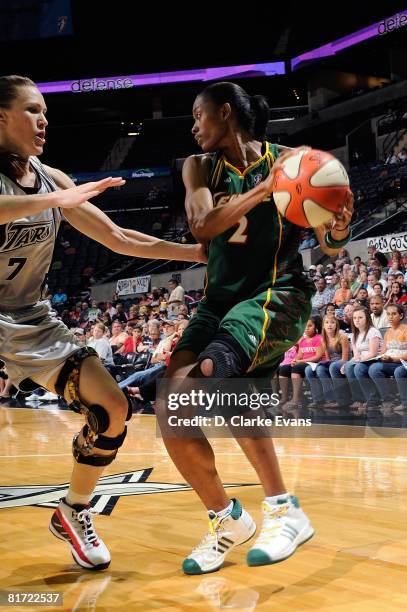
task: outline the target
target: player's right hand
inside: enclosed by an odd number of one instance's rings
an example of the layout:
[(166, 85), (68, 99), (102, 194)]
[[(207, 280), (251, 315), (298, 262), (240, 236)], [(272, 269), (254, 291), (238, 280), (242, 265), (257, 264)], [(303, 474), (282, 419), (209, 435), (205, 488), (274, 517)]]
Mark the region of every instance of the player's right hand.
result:
[(108, 177), (98, 181), (90, 182), (77, 186), (55, 192), (52, 194), (56, 199), (56, 207), (65, 208), (74, 208), (81, 205), (88, 200), (102, 193), (107, 189), (113, 187), (118, 187), (124, 185), (126, 181), (120, 177)]

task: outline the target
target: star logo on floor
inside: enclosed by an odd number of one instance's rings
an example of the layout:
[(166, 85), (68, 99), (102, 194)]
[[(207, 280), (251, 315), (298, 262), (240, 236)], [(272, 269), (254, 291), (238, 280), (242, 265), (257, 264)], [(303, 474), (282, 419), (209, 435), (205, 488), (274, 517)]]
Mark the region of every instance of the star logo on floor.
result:
[[(91, 507), (100, 514), (110, 515), (118, 500), (123, 496), (163, 493), (191, 490), (190, 485), (147, 481), (154, 468), (146, 468), (136, 471), (132, 471), (101, 477), (97, 485), (91, 500)], [(60, 499), (64, 497), (69, 487), (69, 483), (52, 485), (0, 486), (0, 509), (12, 508), (28, 506), (37, 506), (55, 509), (58, 505)], [(255, 483), (230, 483), (223, 486), (232, 487), (255, 486)]]

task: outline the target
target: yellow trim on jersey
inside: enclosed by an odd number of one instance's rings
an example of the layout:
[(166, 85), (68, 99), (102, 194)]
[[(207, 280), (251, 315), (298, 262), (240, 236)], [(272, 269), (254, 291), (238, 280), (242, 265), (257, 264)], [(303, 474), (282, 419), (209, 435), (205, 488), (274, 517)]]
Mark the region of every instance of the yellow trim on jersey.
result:
[(267, 158), (269, 152), (269, 144), (266, 140), (266, 150), (264, 154), (257, 160), (251, 164), (242, 172), (237, 168), (227, 161), (223, 154), (222, 158), (225, 165), (239, 176), (239, 178), (243, 178), (254, 168)]
[(257, 348), (255, 355), (252, 362), (246, 372), (247, 373), (253, 370), (256, 364), (256, 363), (260, 349), (264, 342), (266, 338), (266, 330), (268, 325), (269, 317), (267, 310), (267, 307), (270, 302), (272, 289), (268, 287), (267, 293), (266, 300), (262, 307), (264, 315), (264, 320), (262, 328), (262, 336)]
[(217, 184), (218, 184), (221, 173), (222, 165), (223, 165), (223, 161), (222, 157), (220, 157), (217, 162), (214, 171), (212, 175), (211, 184), (212, 188), (216, 188)]
[[(253, 370), (257, 364), (258, 356), (261, 348), (265, 341), (266, 337), (266, 332), (269, 320), (269, 316), (267, 311), (267, 307), (271, 299), (271, 295), (272, 289), (271, 287), (267, 289), (267, 293), (265, 302), (262, 307), (264, 315), (264, 320), (262, 328), (262, 334), (261, 339), (259, 343), (254, 357), (251, 363), (246, 372), (247, 373)], [(279, 225), (279, 237), (278, 246), (275, 255), (273, 268), (272, 283), (272, 288), (276, 281), (277, 272), (277, 268), (278, 254), (281, 247), (282, 239), (282, 226), (281, 215), (277, 210)]]

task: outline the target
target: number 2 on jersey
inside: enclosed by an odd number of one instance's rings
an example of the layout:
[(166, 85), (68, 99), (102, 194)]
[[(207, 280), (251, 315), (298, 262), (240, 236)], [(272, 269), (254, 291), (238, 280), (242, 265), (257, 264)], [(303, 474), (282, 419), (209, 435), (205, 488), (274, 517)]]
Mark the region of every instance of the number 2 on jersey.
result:
[(12, 280), (17, 276), (24, 266), (27, 261), (27, 258), (10, 258), (8, 265), (9, 267), (12, 266), (16, 266), (15, 270), (4, 280)]
[(228, 243), (235, 244), (245, 244), (248, 237), (246, 233), (247, 228), (248, 224), (248, 220), (246, 216), (243, 216), (239, 221), (239, 226), (230, 238), (229, 237)]

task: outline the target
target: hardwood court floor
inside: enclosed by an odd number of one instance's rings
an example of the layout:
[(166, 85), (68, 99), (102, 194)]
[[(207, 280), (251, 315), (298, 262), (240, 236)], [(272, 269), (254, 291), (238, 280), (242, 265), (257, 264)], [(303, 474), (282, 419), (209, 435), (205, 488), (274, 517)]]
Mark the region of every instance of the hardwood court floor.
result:
[[(48, 524), (52, 509), (32, 505), (5, 508), (10, 491), (3, 487), (39, 485), (38, 489), (18, 492), (21, 498), (7, 503), (37, 503), (59, 497), (49, 486), (68, 482), (71, 465), (70, 442), (81, 421), (79, 416), (67, 411), (0, 408), (0, 414), (0, 551), (0, 590), (39, 591), (64, 591), (63, 607), (50, 607), (46, 610), (206, 611), (218, 610), (261, 611), (323, 610), (370, 611), (402, 610), (407, 608), (407, 493), (405, 439), (396, 430), (384, 432), (387, 436), (338, 426), (333, 437), (278, 438), (276, 443), (287, 486), (298, 495), (316, 529), (316, 536), (291, 558), (280, 564), (250, 569), (245, 564), (246, 544), (231, 553), (224, 568), (219, 572), (202, 576), (184, 576), (180, 569), (182, 561), (206, 530), (205, 514), (194, 492), (177, 488), (183, 481), (167, 455), (160, 439), (156, 437), (155, 417), (137, 416), (131, 421), (125, 446), (117, 461), (106, 469), (106, 475), (129, 473), (106, 482), (98, 503), (101, 509), (115, 495), (122, 494), (109, 516), (96, 517), (97, 529), (112, 550), (112, 564), (107, 571), (97, 574), (80, 570), (73, 562), (67, 546), (49, 533)], [(223, 439), (214, 442), (221, 476), (225, 482), (251, 485), (230, 489), (259, 522), (261, 491), (255, 475), (233, 440)]]

